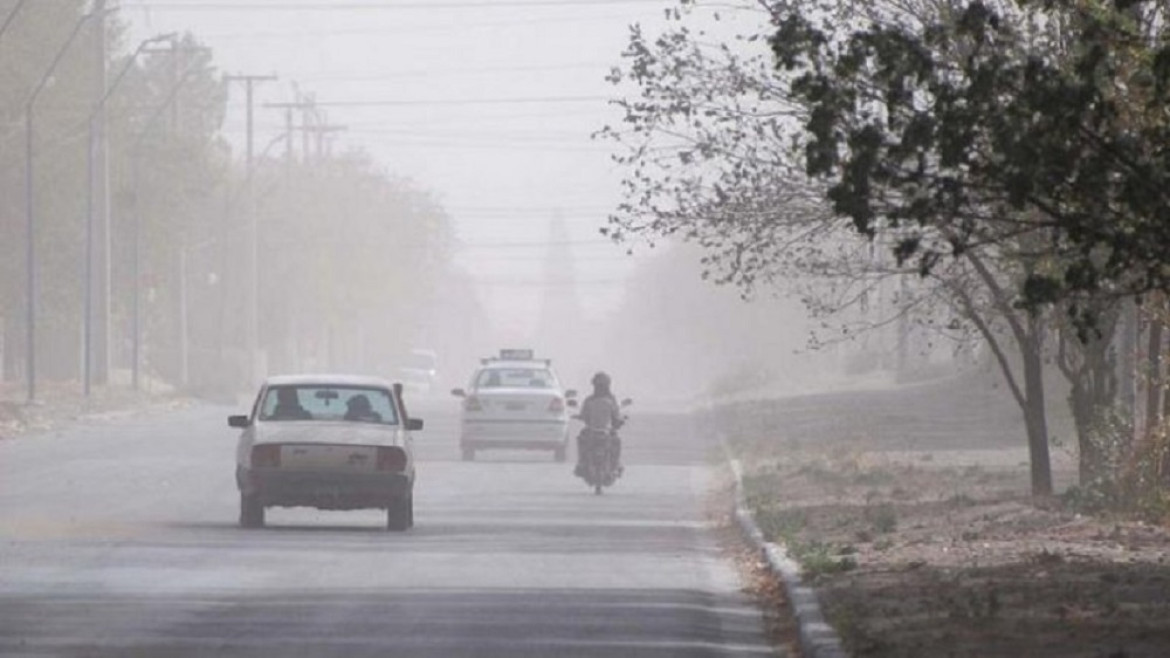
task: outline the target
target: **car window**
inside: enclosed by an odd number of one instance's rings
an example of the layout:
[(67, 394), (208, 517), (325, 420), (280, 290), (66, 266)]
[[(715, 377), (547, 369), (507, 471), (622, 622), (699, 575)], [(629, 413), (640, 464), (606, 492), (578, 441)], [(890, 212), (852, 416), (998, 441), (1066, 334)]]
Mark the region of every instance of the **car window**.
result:
[(259, 418), (264, 421), (330, 420), (335, 421), (369, 422), (385, 424), (397, 424), (398, 420), (390, 391), (382, 388), (314, 385), (310, 386), (273, 386), (268, 388), (261, 406)]
[(489, 368), (481, 371), (476, 378), (475, 387), (484, 389), (497, 388), (524, 388), (547, 389), (556, 387), (556, 380), (551, 371), (546, 369), (530, 368)]

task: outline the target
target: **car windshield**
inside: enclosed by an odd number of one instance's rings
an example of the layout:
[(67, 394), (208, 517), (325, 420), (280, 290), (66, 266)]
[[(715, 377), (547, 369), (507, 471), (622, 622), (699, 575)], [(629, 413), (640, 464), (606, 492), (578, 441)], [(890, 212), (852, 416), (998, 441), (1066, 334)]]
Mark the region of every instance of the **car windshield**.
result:
[(547, 389), (556, 387), (556, 379), (548, 369), (528, 368), (488, 368), (479, 372), (476, 378), (475, 388), (524, 388)]
[(259, 410), (259, 419), (263, 421), (291, 421), (314, 420), (343, 421), (389, 424), (397, 424), (398, 420), (390, 391), (386, 389), (369, 387), (312, 385), (284, 385), (268, 387)]

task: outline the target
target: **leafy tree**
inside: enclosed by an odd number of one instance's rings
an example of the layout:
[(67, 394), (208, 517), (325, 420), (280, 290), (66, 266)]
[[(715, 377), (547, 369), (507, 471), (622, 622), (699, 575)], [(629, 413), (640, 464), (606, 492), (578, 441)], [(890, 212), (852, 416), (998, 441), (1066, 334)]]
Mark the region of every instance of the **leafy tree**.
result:
[[(627, 52), (628, 66), (612, 76), (617, 84), (634, 83), (638, 95), (618, 103), (627, 111), (624, 124), (601, 133), (627, 147), (614, 158), (627, 169), (627, 198), (607, 231), (618, 240), (645, 234), (685, 238), (705, 248), (709, 270), (715, 280), (744, 287), (814, 281), (803, 295), (815, 310), (838, 313), (867, 299), (885, 280), (903, 279), (911, 264), (924, 277), (899, 296), (894, 316), (914, 312), (919, 322), (938, 328), (967, 326), (989, 346), (1025, 416), (1033, 467), (1033, 491), (1051, 493), (1043, 366), (1056, 326), (1050, 312), (1033, 303), (1020, 305), (1020, 290), (1036, 290), (1038, 281), (1050, 281), (1068, 262), (1049, 248), (1050, 232), (1035, 228), (1043, 216), (1010, 206), (1001, 190), (980, 188), (934, 154), (910, 160), (893, 179), (909, 181), (904, 188), (882, 187), (872, 177), (858, 187), (868, 195), (860, 205), (848, 194), (854, 171), (897, 169), (900, 159), (869, 149), (871, 136), (887, 129), (912, 137), (922, 125), (931, 125), (926, 109), (911, 122), (886, 111), (902, 97), (865, 78), (885, 70), (849, 58), (864, 51), (846, 44), (866, 27), (895, 31), (950, 21), (956, 6), (945, 2), (841, 3), (777, 5), (776, 21), (809, 15), (824, 17), (808, 40), (810, 55), (776, 72), (773, 59), (752, 49), (753, 36), (727, 42), (682, 27), (651, 37), (635, 26)], [(1060, 43), (1039, 26), (1026, 34), (1038, 51), (1059, 54)], [(855, 72), (855, 86), (843, 92), (816, 83)], [(884, 258), (848, 237), (856, 229), (890, 258)], [(906, 102), (914, 112), (925, 96), (914, 90)], [(960, 57), (958, 49), (938, 55), (943, 64)], [(1084, 288), (1081, 309), (1097, 293)], [(1097, 343), (1109, 344), (1101, 326)], [(1108, 403), (1111, 389), (1097, 386)], [(826, 142), (841, 148), (835, 157)]]
[[(34, 106), (35, 238), (38, 260), (38, 296), (39, 362), (48, 374), (65, 375), (75, 367), (81, 296), (80, 271), (84, 231), (78, 219), (84, 215), (84, 196), (68, 192), (79, 189), (84, 180), (85, 104), (95, 96), (93, 56), (95, 34), (91, 22), (82, 26)], [(45, 3), (26, 2), (0, 40), (0, 314), (4, 322), (3, 332), (4, 374), (14, 380), (24, 367), (26, 284), (25, 112), (30, 96), (84, 14), (88, 3), (78, 0)], [(8, 17), (16, 2), (0, 2), (0, 16)], [(70, 355), (66, 359), (51, 358), (58, 354)]]
[[(1032, 307), (1068, 299), (1085, 327), (1093, 325), (1091, 296), (1164, 290), (1169, 282), (1170, 208), (1166, 194), (1168, 127), (1162, 116), (1170, 68), (1170, 50), (1164, 34), (1165, 7), (1155, 2), (1128, 2), (1120, 7), (1089, 2), (993, 5), (975, 1), (955, 3), (950, 12), (919, 23), (874, 22), (847, 33), (795, 6), (779, 8), (772, 44), (779, 68), (793, 79), (792, 92), (808, 107), (805, 163), (808, 174), (826, 180), (834, 211), (850, 218), (859, 232), (874, 236), (885, 225), (914, 228), (895, 247), (900, 259), (914, 258), (925, 272), (946, 255), (957, 256), (988, 243), (1009, 248), (1033, 263), (1020, 283), (1021, 302)], [(1026, 235), (1027, 248), (1012, 242)]]

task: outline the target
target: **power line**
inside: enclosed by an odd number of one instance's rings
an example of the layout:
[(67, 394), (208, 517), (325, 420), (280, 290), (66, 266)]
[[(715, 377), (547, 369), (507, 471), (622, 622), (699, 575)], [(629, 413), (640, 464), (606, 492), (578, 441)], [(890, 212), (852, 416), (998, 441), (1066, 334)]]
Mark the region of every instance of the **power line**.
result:
[(383, 107), (406, 106), (449, 106), (472, 105), (501, 105), (547, 103), (571, 103), (605, 101), (614, 100), (613, 97), (601, 95), (585, 95), (581, 96), (559, 96), (496, 98), (438, 99), (378, 100), (344, 100), (318, 101), (318, 106), (347, 107)]
[(493, 0), (489, 2), (478, 2), (463, 0), (412, 0), (394, 3), (378, 2), (279, 2), (266, 3), (244, 2), (171, 2), (161, 3), (144, 1), (123, 3), (123, 8), (156, 11), (180, 12), (185, 11), (224, 11), (251, 12), (274, 11), (390, 11), (444, 9), (477, 9), (486, 10), (516, 8), (543, 8), (648, 4), (665, 5), (664, 0)]
[(308, 37), (319, 38), (362, 36), (377, 36), (408, 35), (439, 32), (455, 32), (463, 30), (492, 29), (538, 25), (626, 20), (635, 20), (631, 15), (611, 15), (520, 19), (504, 21), (429, 24), (410, 26), (391, 26), (338, 29), (275, 31), (264, 32), (256, 31), (246, 31), (202, 34), (202, 38), (217, 40), (252, 39), (296, 39)]
[(453, 69), (412, 69), (397, 71), (387, 71), (364, 74), (322, 71), (297, 73), (293, 72), (288, 75), (304, 82), (326, 81), (333, 82), (386, 80), (416, 77), (424, 77), (429, 78), (449, 76), (469, 76), (485, 74), (513, 73), (552, 72), (571, 70), (592, 69), (615, 66), (615, 62), (599, 61), (550, 65), (488, 66)]
[(452, 142), (446, 142), (438, 140), (404, 140), (399, 138), (381, 139), (375, 137), (371, 139), (361, 140), (359, 142), (374, 142), (387, 146), (403, 149), (413, 149), (478, 150), (523, 152), (535, 151), (591, 153), (604, 154), (612, 153), (614, 149), (601, 146), (596, 147), (585, 145), (576, 146), (566, 145), (562, 143), (535, 143), (521, 144), (514, 142), (482, 143)]
[(599, 212), (607, 213), (613, 210), (613, 206), (603, 205), (596, 206), (450, 206), (446, 209), (451, 212), (490, 213), (495, 212), (511, 214), (520, 213), (533, 213), (554, 215)]
[(511, 280), (473, 279), (472, 283), (476, 286), (514, 288), (566, 288), (589, 287), (613, 287), (629, 285), (630, 280), (625, 278), (606, 278), (608, 279), (572, 280), (555, 280), (541, 281)]
[(613, 241), (602, 239), (592, 240), (575, 240), (532, 242), (498, 242), (458, 243), (455, 248), (462, 249), (504, 249), (537, 248), (543, 249), (552, 246), (591, 246), (606, 245), (612, 247), (616, 245)]
[[(536, 112), (509, 112), (505, 114), (488, 114), (478, 113), (473, 116), (460, 115), (441, 117), (428, 116), (424, 118), (401, 119), (391, 120), (353, 121), (349, 122), (351, 129), (403, 129), (414, 126), (428, 127), (454, 124), (466, 128), (481, 125), (498, 125), (518, 121), (525, 121), (525, 125), (531, 125), (525, 120), (532, 119), (540, 119), (544, 122), (568, 118), (599, 117), (596, 109), (571, 111), (555, 110)], [(225, 132), (233, 132), (242, 130), (242, 126), (234, 125), (234, 121), (228, 120)], [(272, 130), (281, 130), (280, 125), (274, 123), (265, 127)], [(410, 134), (418, 134), (418, 130), (411, 130)], [(231, 104), (234, 108), (237, 104)]]

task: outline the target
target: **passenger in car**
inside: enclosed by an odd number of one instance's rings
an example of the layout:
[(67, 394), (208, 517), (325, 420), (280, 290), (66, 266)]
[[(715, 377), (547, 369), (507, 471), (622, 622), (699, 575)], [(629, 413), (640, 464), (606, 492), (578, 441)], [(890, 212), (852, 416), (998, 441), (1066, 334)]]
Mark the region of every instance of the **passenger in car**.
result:
[(313, 415), (301, 406), (296, 389), (291, 387), (281, 387), (277, 389), (277, 403), (270, 417), (271, 420), (311, 420)]
[(381, 422), (382, 418), (380, 414), (373, 410), (369, 398), (361, 393), (350, 398), (347, 402), (347, 411), (343, 419), (349, 421), (372, 422)]

